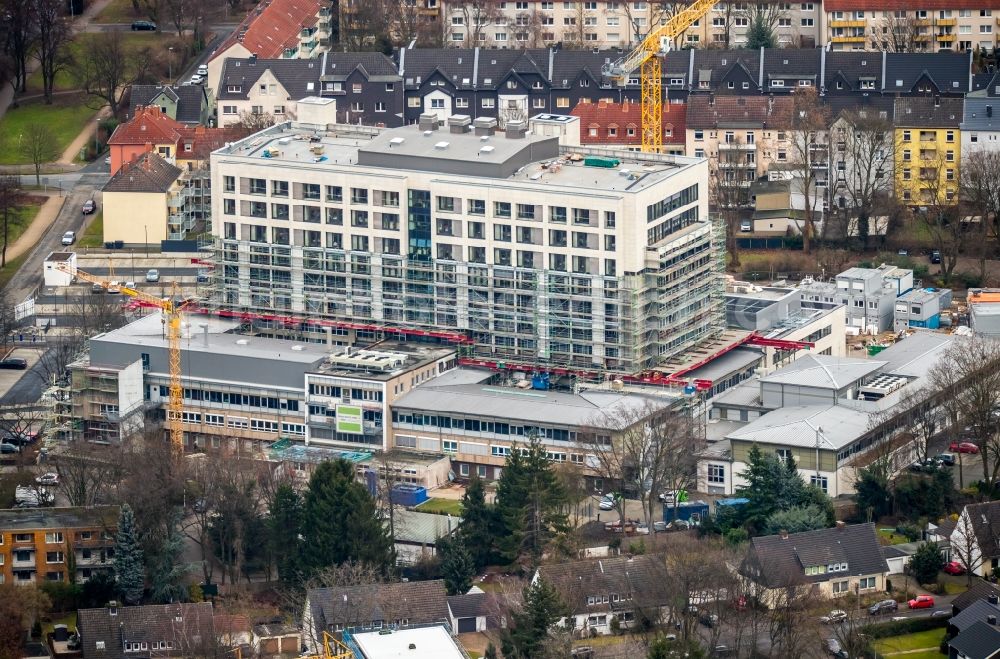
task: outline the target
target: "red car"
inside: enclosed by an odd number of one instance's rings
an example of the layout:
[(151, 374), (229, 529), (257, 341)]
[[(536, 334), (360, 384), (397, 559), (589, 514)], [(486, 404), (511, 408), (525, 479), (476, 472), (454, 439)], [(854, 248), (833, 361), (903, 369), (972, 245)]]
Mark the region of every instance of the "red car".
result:
[(979, 447), (975, 444), (971, 442), (952, 442), (949, 447), (949, 451), (956, 451), (961, 453), (978, 454), (979, 452)]
[(945, 573), (953, 575), (961, 575), (965, 573), (965, 569), (959, 562), (955, 561), (951, 561), (945, 565), (942, 569)]
[(933, 597), (928, 595), (921, 595), (908, 601), (908, 605), (910, 609), (933, 608), (935, 605)]

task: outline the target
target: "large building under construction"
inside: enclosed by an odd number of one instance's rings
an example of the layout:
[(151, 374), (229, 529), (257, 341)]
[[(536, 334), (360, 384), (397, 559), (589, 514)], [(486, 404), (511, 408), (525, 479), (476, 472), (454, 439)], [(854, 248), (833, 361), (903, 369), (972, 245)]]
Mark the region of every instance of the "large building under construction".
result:
[(394, 129), (283, 123), (228, 146), (212, 155), (213, 229), (217, 242), (212, 301), (227, 310), (258, 314), (295, 317), (294, 331), (302, 341), (357, 343), (422, 335), (464, 343), (462, 355), (495, 362), (578, 369), (611, 375), (639, 372), (680, 360), (686, 351), (723, 331), (722, 245), (708, 214), (708, 166), (702, 159), (561, 147), (558, 138), (528, 134), (523, 123), (512, 121), (499, 133), (493, 120), (454, 116), (442, 127), (434, 117), (422, 117), (420, 124)]

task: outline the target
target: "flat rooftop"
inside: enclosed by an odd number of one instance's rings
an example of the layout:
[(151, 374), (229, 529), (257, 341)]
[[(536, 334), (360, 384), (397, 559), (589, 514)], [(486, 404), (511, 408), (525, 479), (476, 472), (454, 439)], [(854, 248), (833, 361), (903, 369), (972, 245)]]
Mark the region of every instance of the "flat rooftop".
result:
[(899, 296), (896, 300), (911, 303), (924, 303), (941, 297), (944, 293), (945, 289), (936, 289), (914, 288)]
[(75, 528), (112, 526), (116, 525), (120, 511), (117, 506), (98, 506), (94, 507), (37, 508), (29, 509), (8, 509), (0, 510), (0, 531), (8, 531)]
[(394, 659), (400, 657), (408, 659), (468, 659), (468, 655), (459, 647), (443, 624), (426, 627), (366, 632), (352, 635), (351, 639), (356, 648), (360, 650), (363, 659)]
[[(439, 173), (467, 177), (481, 177), (530, 185), (577, 189), (592, 192), (638, 192), (662, 182), (688, 167), (701, 163), (703, 159), (579, 147), (559, 147), (558, 138), (527, 133), (523, 137), (509, 138), (501, 130), (490, 136), (478, 136), (474, 132), (452, 133), (448, 127), (425, 131), (414, 125), (388, 129), (346, 125), (317, 126), (286, 121), (215, 151), (213, 156), (285, 165), (292, 164), (313, 169), (358, 173), (364, 169)], [(586, 155), (617, 159), (620, 164), (611, 168), (584, 165)]]

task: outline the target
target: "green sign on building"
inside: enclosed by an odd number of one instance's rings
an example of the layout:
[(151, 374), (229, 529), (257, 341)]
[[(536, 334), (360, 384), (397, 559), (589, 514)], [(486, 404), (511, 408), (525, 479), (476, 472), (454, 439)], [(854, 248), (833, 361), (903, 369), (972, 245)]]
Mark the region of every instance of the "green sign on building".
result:
[(341, 405), (336, 405), (336, 432), (352, 434), (363, 434), (363, 416), (361, 406)]

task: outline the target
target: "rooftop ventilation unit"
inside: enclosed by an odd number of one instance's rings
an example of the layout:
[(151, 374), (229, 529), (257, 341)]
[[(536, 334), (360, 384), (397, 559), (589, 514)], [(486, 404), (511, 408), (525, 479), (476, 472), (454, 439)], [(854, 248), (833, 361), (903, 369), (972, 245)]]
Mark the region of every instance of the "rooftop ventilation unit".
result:
[(859, 388), (859, 395), (861, 399), (871, 401), (878, 400), (898, 390), (907, 384), (908, 379), (902, 376), (887, 374), (883, 374), (877, 376), (872, 380)]
[(444, 141), (440, 141), (440, 142), (435, 143), (434, 148), (438, 150), (446, 150), (449, 146), (449, 142)]
[(493, 152), (496, 148), (490, 145), (484, 145), (479, 149), (480, 153), (488, 154)]

